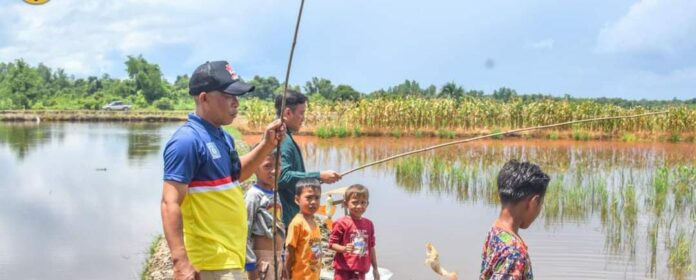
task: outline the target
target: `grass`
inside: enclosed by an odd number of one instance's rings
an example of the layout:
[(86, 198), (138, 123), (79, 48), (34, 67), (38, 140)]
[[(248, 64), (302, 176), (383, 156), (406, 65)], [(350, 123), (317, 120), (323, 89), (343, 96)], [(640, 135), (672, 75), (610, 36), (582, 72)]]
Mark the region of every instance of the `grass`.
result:
[(678, 133), (675, 132), (671, 133), (669, 138), (669, 142), (674, 142), (672, 143), (680, 142), (681, 140), (681, 135)]
[(402, 160), (397, 163), (397, 176), (409, 176), (418, 175), (418, 176), (422, 175), (425, 168), (424, 162), (422, 158), (414, 157), (409, 157)]
[(572, 134), (572, 138), (577, 141), (587, 141), (591, 139), (590, 135), (588, 132), (577, 129), (575, 129)]
[(654, 223), (649, 227), (648, 232), (648, 240), (650, 248), (650, 255), (651, 253), (650, 262), (650, 268), (649, 270), (652, 275), (656, 272), (657, 256), (657, 248), (659, 229), (659, 223)]
[(149, 275), (151, 271), (150, 270), (150, 261), (156, 253), (158, 245), (163, 238), (163, 235), (159, 235), (155, 236), (154, 240), (150, 243), (148, 250), (147, 248), (146, 256), (141, 274), (141, 279), (145, 280), (149, 280), (150, 279)]
[(240, 139), (241, 139), (242, 135), (242, 133), (237, 129), (231, 126), (223, 126), (223, 129), (231, 135), (235, 140)]
[(547, 223), (555, 220), (561, 217), (562, 213), (561, 206), (562, 208), (562, 200), (561, 196), (563, 192), (563, 176), (560, 176), (552, 178), (547, 188), (547, 191), (544, 198), (544, 207), (543, 205), (544, 216), (546, 219)]
[(362, 134), (362, 130), (360, 126), (355, 126), (351, 131), (351, 136), (354, 137), (360, 137)]
[(623, 204), (624, 212), (623, 210), (624, 218), (624, 224), (632, 228), (636, 224), (638, 211), (636, 200), (636, 195), (635, 188), (633, 184), (629, 184), (624, 188), (623, 195)]
[[(612, 158), (616, 155), (585, 154), (572, 156), (571, 164), (561, 159), (545, 154), (533, 154), (541, 166), (551, 177), (544, 200), (543, 213), (545, 226), (550, 227), (569, 223), (586, 224), (594, 217), (599, 217), (605, 239), (605, 250), (637, 260), (650, 273), (656, 273), (658, 262), (663, 266), (659, 271), (677, 279), (694, 268), (694, 238), (691, 231), (696, 231), (696, 194), (693, 187), (696, 183), (696, 168), (689, 162), (674, 164), (659, 158), (646, 161), (624, 158)], [(503, 161), (508, 158), (531, 158), (529, 153), (487, 151), (491, 156), (485, 155), (473, 161), (470, 152), (464, 151), (461, 155), (453, 157), (446, 153), (424, 154), (421, 159), (411, 158), (397, 163), (397, 183), (407, 191), (413, 193), (425, 189), (431, 194), (452, 198), (462, 203), (484, 203), (488, 205), (499, 205), (497, 199), (496, 176)], [(680, 228), (684, 228), (684, 234), (677, 236)], [(664, 256), (660, 261), (657, 255)], [(645, 250), (638, 249), (645, 245)], [(569, 157), (565, 154), (558, 157)]]
[[(504, 131), (499, 128), (495, 128), (490, 132), (493, 133), (500, 133)], [(504, 138), (504, 135), (502, 134), (494, 136), (491, 138), (499, 140)]]
[(334, 127), (332, 129), (333, 131), (333, 135), (340, 138), (344, 138), (350, 135), (348, 134), (350, 133), (348, 129), (344, 127)]
[(396, 167), (396, 173), (397, 183), (401, 184), (407, 187), (408, 190), (414, 192), (419, 191), (422, 185), (422, 176), (425, 169), (425, 165), (423, 159), (419, 157), (408, 157), (397, 162)]
[(430, 184), (438, 184), (442, 185), (445, 177), (449, 172), (446, 161), (439, 157), (434, 157), (431, 163), (431, 167), (429, 173)]
[(692, 262), (691, 258), (692, 242), (684, 232), (679, 232), (676, 236), (676, 240), (668, 246), (669, 253), (668, 260), (668, 266), (673, 273), (677, 276), (682, 276), (686, 273), (692, 270)]
[(551, 140), (558, 140), (559, 138), (559, 133), (555, 131), (553, 131), (548, 134), (548, 138)]
[[(660, 273), (676, 276), (694, 268), (692, 231), (696, 231), (696, 197), (693, 188), (696, 184), (696, 168), (689, 162), (673, 164), (658, 158), (647, 161), (625, 158), (616, 158), (612, 155), (584, 154), (571, 155), (570, 163), (547, 154), (532, 154), (551, 177), (544, 200), (543, 214), (545, 227), (552, 227), (570, 223), (587, 224), (594, 218), (600, 218), (606, 251), (634, 259), (652, 273), (656, 273), (658, 261), (665, 268), (660, 268)], [(487, 151), (487, 155), (471, 158), (478, 153), (463, 150), (461, 155), (451, 156), (447, 153), (429, 153), (417, 158), (404, 159), (396, 164), (397, 184), (408, 192), (414, 193), (425, 189), (430, 194), (457, 199), (461, 203), (484, 203), (488, 205), (499, 205), (496, 183), (496, 175), (506, 158), (531, 158), (531, 154), (520, 151), (504, 152), (500, 155), (497, 150)], [(685, 227), (683, 237), (675, 236), (676, 229)], [(559, 158), (570, 157), (565, 153)], [(664, 256), (659, 261), (657, 255)]]
[(683, 205), (689, 205), (693, 204), (694, 200), (694, 186), (696, 186), (696, 167), (692, 166), (682, 165), (675, 168), (671, 173), (673, 180), (671, 184), (674, 201), (675, 206), (681, 209)]
[(456, 137), (456, 133), (453, 131), (445, 129), (441, 129), (437, 131), (437, 136), (440, 138), (454, 139)]
[(251, 150), (251, 146), (247, 143), (243, 141), (242, 142), (241, 136), (242, 138), (242, 134), (240, 131), (233, 127), (229, 126), (223, 126), (223, 129), (227, 132), (234, 138), (235, 142), (235, 147), (237, 151), (240, 156), (244, 155), (250, 151)]
[(666, 167), (662, 167), (655, 170), (651, 193), (652, 206), (653, 210), (657, 217), (660, 217), (664, 208), (668, 192), (669, 175), (670, 171)]
[(402, 133), (400, 129), (393, 129), (389, 132), (389, 136), (397, 138), (400, 138), (402, 135)]
[(328, 138), (335, 137), (344, 138), (357, 133), (359, 137), (360, 131), (359, 127), (358, 129), (349, 130), (345, 127), (325, 126), (320, 126), (315, 129), (314, 134), (320, 138)]
[(333, 130), (331, 130), (331, 128), (325, 126), (321, 126), (316, 128), (314, 133), (317, 137), (322, 138), (328, 138), (333, 137)]
[(469, 177), (465, 169), (464, 169), (460, 167), (453, 167), (449, 169), (448, 177), (450, 184), (457, 186), (467, 185), (469, 180)]
[[(646, 109), (638, 106), (629, 108), (589, 101), (578, 102), (563, 100), (550, 100), (528, 101), (517, 98), (504, 102), (488, 98), (465, 98), (457, 101), (444, 98), (398, 97), (396, 98), (367, 98), (354, 102), (350, 101), (326, 103), (314, 102), (306, 117), (306, 124), (311, 127), (328, 126), (338, 124), (347, 124), (360, 126), (370, 131), (382, 131), (386, 134), (393, 129), (404, 131), (437, 131), (443, 129), (458, 131), (484, 131), (496, 128), (504, 130), (524, 127), (531, 127), (604, 116), (631, 115), (645, 113)], [(581, 141), (590, 140), (593, 135), (608, 135), (628, 142), (639, 140), (637, 136), (653, 139), (658, 135), (666, 135), (662, 140), (687, 140), (696, 125), (696, 106), (664, 107), (669, 113), (627, 120), (610, 120), (576, 125), (558, 130), (574, 139)], [(250, 100), (243, 101), (240, 111), (250, 124), (266, 124), (273, 118), (272, 102), (264, 100)], [(550, 138), (558, 139), (556, 132), (551, 134)], [(548, 134), (540, 133), (533, 136), (545, 136)], [(633, 133), (640, 131), (639, 135)]]
[(621, 138), (622, 141), (627, 142), (636, 142), (637, 140), (637, 136), (635, 134), (631, 133), (624, 133)]

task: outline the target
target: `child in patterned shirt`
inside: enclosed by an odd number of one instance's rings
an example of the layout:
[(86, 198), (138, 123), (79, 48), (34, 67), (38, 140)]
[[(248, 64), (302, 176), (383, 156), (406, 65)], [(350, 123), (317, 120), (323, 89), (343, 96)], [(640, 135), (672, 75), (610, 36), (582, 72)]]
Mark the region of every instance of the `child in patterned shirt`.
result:
[(526, 229), (531, 225), (540, 213), (549, 178), (537, 165), (527, 162), (519, 162), (515, 160), (511, 160), (504, 165), (498, 176), (497, 184), (499, 196), (502, 206), (499, 216), (488, 233), (488, 235), (483, 247), (480, 279), (504, 279), (527, 280), (533, 279), (532, 267), (526, 244), (518, 234), (518, 228)]
[(378, 272), (377, 257), (375, 247), (375, 232), (373, 222), (363, 216), (369, 204), (369, 191), (365, 186), (358, 184), (354, 184), (347, 189), (344, 196), (344, 207), (347, 207), (349, 215), (341, 218), (334, 223), (329, 240), (329, 244), (330, 248), (336, 251), (332, 265), (335, 270), (334, 280), (364, 280), (371, 265), (373, 269), (373, 279), (379, 280), (380, 276)]

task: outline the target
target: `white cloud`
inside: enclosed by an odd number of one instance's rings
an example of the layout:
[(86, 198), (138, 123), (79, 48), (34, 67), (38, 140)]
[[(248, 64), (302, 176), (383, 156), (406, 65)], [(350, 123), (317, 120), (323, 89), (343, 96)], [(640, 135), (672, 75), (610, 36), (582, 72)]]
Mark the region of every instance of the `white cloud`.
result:
[(690, 0), (642, 0), (631, 6), (627, 14), (616, 21), (607, 24), (600, 30), (596, 49), (601, 52), (653, 52), (670, 54), (696, 45), (696, 7), (696, 1)]
[(238, 39), (251, 37), (269, 27), (274, 18), (282, 17), (284, 12), (285, 1), (276, 0), (263, 3), (274, 7), (273, 9), (258, 9), (258, 3), (252, 2), (212, 0), (208, 1), (158, 0), (94, 1), (61, 0), (38, 6), (27, 5), (19, 1), (13, 4), (5, 4), (0, 15), (0, 62), (23, 58), (33, 64), (41, 62), (51, 67), (64, 68), (69, 74), (90, 75), (113, 72), (115, 67), (122, 67), (124, 56), (156, 51), (168, 45), (184, 46), (189, 52), (187, 57), (173, 57), (172, 60), (185, 62), (190, 61), (200, 62), (216, 56), (231, 59), (240, 59), (250, 52), (259, 51), (250, 44), (239, 44)]
[(553, 49), (555, 41), (552, 39), (545, 39), (543, 40), (529, 43), (525, 44), (525, 47), (533, 49)]

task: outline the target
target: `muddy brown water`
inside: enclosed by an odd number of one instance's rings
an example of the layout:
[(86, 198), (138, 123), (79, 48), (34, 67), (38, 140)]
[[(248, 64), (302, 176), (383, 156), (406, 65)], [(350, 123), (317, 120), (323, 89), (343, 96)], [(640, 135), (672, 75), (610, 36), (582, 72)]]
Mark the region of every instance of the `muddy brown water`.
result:
[[(349, 175), (326, 190), (359, 182), (371, 188), (371, 203), (366, 214), (376, 225), (379, 263), (395, 273), (394, 279), (436, 279), (424, 262), (426, 242), (431, 242), (440, 250), (443, 267), (459, 272), (460, 279), (474, 279), (479, 272), (481, 248), (486, 233), (498, 211), (491, 179), (507, 158), (521, 158), (539, 163), (557, 182), (555, 196), (547, 197), (542, 215), (530, 228), (521, 232), (529, 246), (535, 274), (538, 279), (644, 279), (694, 278), (694, 273), (676, 270), (668, 264), (675, 244), (673, 236), (684, 232), (693, 245), (695, 220), (693, 199), (676, 202), (670, 192), (657, 214), (650, 194), (659, 168), (672, 170), (693, 168), (696, 162), (695, 144), (497, 140), (470, 143), (368, 168)], [(6, 190), (0, 200), (0, 279), (138, 279), (149, 242), (162, 231), (159, 210), (162, 169), (162, 148), (178, 124), (79, 123), (42, 123), (37, 124), (0, 124), (0, 174)], [(395, 138), (320, 139), (312, 137), (297, 137), (309, 170), (332, 169), (342, 171), (397, 153), (443, 142), (437, 139)], [(253, 144), (259, 136), (244, 136), (244, 140)], [(633, 200), (626, 200), (626, 190), (634, 190)], [(651, 242), (651, 231), (657, 229), (657, 242)], [(597, 199), (602, 189), (607, 193), (606, 199)], [(696, 259), (692, 248), (688, 259), (693, 263)]]
[[(489, 140), (460, 145), (422, 154), (367, 168), (348, 175), (339, 183), (325, 186), (326, 190), (357, 183), (367, 185), (371, 190), (370, 205), (366, 214), (376, 224), (379, 264), (392, 270), (396, 279), (435, 279), (434, 274), (423, 264), (425, 242), (431, 242), (439, 249), (443, 266), (458, 273), (462, 279), (473, 279), (478, 276), (481, 260), (481, 250), (486, 233), (498, 213), (494, 179), (504, 162), (513, 158), (535, 162), (551, 175), (552, 179), (543, 213), (529, 229), (520, 231), (529, 247), (535, 275), (539, 279), (689, 279), (695, 276), (686, 269), (671, 269), (668, 260), (676, 234), (683, 233), (694, 243), (695, 215), (692, 191), (691, 202), (679, 206), (669, 205), (669, 196), (660, 214), (656, 215), (650, 199), (656, 172), (660, 167), (669, 170), (691, 169), (687, 188), (696, 188), (696, 144), (598, 142), (523, 140)], [(399, 153), (442, 143), (447, 140), (414, 138), (368, 138), (322, 139), (300, 136), (296, 140), (306, 156), (305, 163), (309, 170), (330, 169), (343, 172), (358, 166)], [(422, 173), (414, 177), (398, 170), (414, 163), (421, 166)], [(649, 230), (658, 227), (656, 246), (651, 246)], [(257, 136), (245, 136), (248, 143), (259, 141)], [(693, 263), (695, 259), (693, 248), (687, 258)], [(632, 202), (628, 201), (629, 189), (633, 191)], [(606, 199), (597, 194), (606, 191)]]

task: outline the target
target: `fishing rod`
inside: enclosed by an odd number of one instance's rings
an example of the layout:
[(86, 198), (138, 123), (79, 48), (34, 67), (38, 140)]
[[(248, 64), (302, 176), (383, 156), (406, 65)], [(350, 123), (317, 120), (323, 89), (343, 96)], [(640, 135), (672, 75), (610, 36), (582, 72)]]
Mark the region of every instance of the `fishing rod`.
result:
[(523, 128), (489, 134), (466, 139), (453, 141), (424, 148), (399, 154), (354, 168), (341, 174), (342, 177), (358, 170), (381, 163), (402, 157), (436, 149), (457, 144), (469, 142), (477, 140), (519, 132), (542, 129), (567, 125), (590, 122), (617, 119), (624, 119), (669, 113), (666, 111), (660, 111), (658, 112), (654, 112), (634, 115), (622, 116), (604, 117), (589, 119), (570, 121), (566, 122), (540, 126)]
[[(278, 186), (280, 169), (281, 147), (282, 143), (278, 143), (276, 148), (275, 167), (274, 174), (275, 178), (275, 182), (273, 190), (273, 201), (274, 205), (273, 212), (273, 234), (272, 247), (273, 245), (274, 279), (276, 280), (280, 279), (278, 273), (278, 259), (276, 249), (277, 251), (277, 231), (278, 201)], [(305, 0), (301, 0), (300, 6), (296, 22), (293, 39), (285, 76), (284, 87), (279, 115), (282, 127), (284, 123), (283, 115), (286, 105), (286, 99), (288, 91), (289, 78), (295, 49), (302, 15)]]

